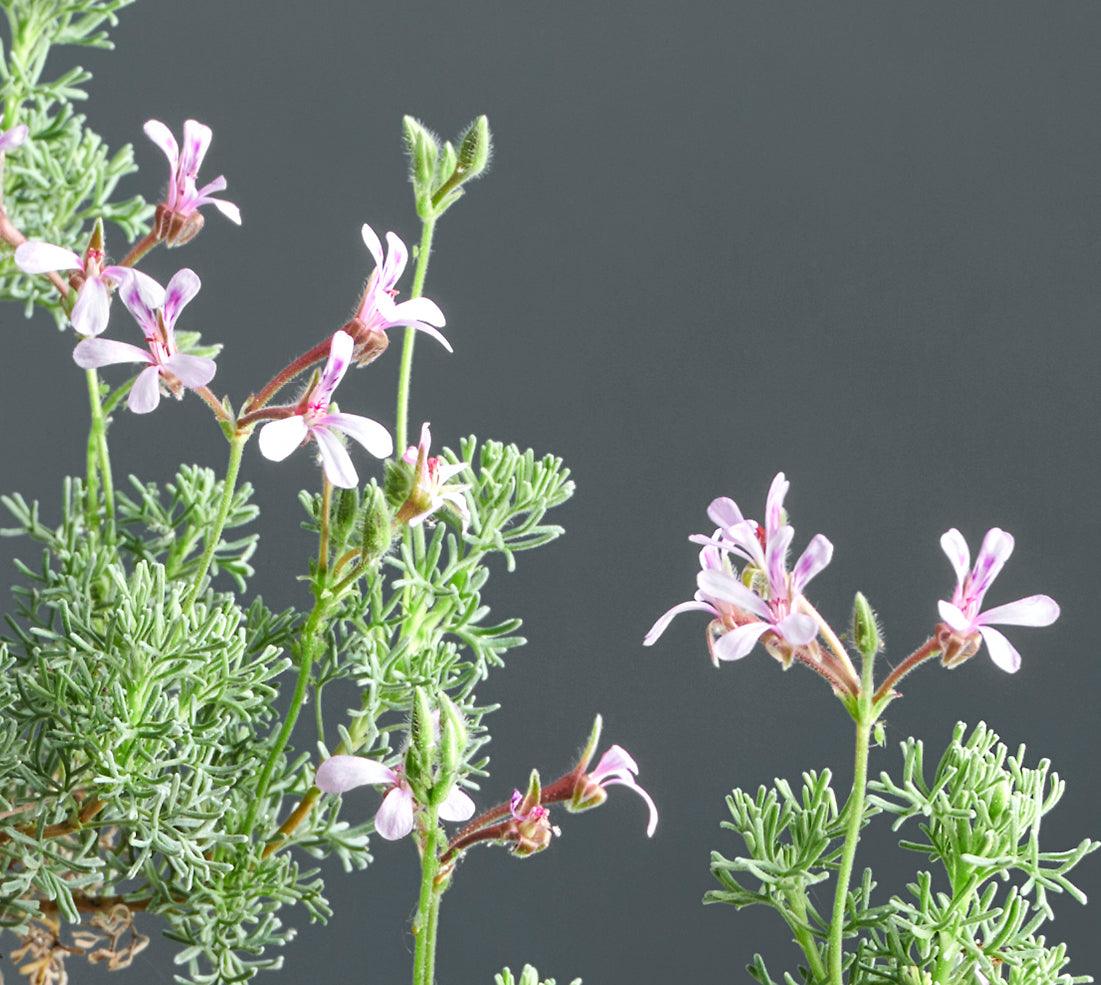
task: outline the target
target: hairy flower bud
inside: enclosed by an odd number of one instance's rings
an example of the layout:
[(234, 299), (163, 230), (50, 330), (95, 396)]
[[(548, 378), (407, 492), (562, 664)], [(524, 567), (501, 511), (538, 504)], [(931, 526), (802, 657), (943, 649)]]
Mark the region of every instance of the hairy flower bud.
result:
[(857, 592), (854, 601), (852, 619), (852, 638), (858, 649), (864, 657), (869, 659), (882, 649), (882, 637), (875, 612), (863, 593)]
[(340, 489), (337, 495), (336, 508), (332, 518), (331, 527), (331, 536), (334, 547), (338, 552), (346, 545), (351, 534), (359, 512), (359, 495), (357, 490), (353, 488)]
[(361, 550), (366, 559), (375, 560), (381, 557), (390, 547), (393, 537), (393, 526), (391, 514), (382, 489), (373, 484), (367, 489), (363, 512)]
[(491, 156), (492, 142), (487, 116), (481, 115), (472, 122), (460, 140), (455, 172), (461, 176), (461, 181), (465, 182), (478, 177), (484, 172)]

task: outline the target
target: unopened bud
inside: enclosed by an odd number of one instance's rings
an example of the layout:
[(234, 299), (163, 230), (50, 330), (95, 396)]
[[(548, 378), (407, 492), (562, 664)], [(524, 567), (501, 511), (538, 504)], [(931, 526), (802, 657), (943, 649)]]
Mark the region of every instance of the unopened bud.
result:
[(1001, 815), (1009, 805), (1011, 800), (1012, 790), (1010, 782), (1007, 779), (1003, 778), (995, 784), (991, 793), (989, 804), (989, 810), (991, 817), (995, 819)]
[(491, 155), (492, 142), (486, 115), (481, 115), (474, 120), (461, 138), (456, 162), (455, 173), (465, 182), (476, 178), (485, 170)]
[(852, 638), (858, 649), (864, 657), (870, 659), (882, 648), (882, 639), (876, 615), (866, 597), (861, 592), (857, 592), (854, 598), (852, 621)]
[(393, 525), (390, 511), (383, 490), (373, 483), (366, 492), (363, 514), (362, 529), (362, 555), (369, 560), (375, 560), (383, 556), (390, 547), (393, 537)]
[(346, 544), (353, 528), (359, 512), (359, 495), (357, 490), (353, 488), (343, 488), (338, 494), (335, 512), (332, 519), (331, 530), (331, 537), (336, 550), (340, 552)]
[(398, 510), (407, 500), (414, 487), (415, 481), (415, 474), (413, 466), (401, 459), (389, 459), (384, 466), (384, 482), (385, 498), (388, 505), (392, 510)]
[(438, 143), (436, 138), (426, 127), (413, 117), (407, 115), (403, 119), (403, 129), (410, 160), (410, 179), (419, 195), (422, 189), (429, 192), (436, 172), (436, 164), (438, 153)]
[(461, 767), (467, 744), (467, 730), (462, 714), (451, 699), (446, 695), (441, 694), (439, 701), (440, 711), (440, 764), (443, 771), (453, 776)]
[(103, 222), (101, 218), (97, 218), (94, 224), (93, 229), (86, 248), (85, 256), (94, 256), (98, 260), (102, 260), (103, 253), (105, 248), (105, 243)]
[(406, 776), (418, 800), (425, 800), (425, 791), (432, 789), (434, 777), (434, 763), (436, 744), (436, 728), (427, 691), (421, 687), (417, 687), (414, 691), (410, 728), (410, 744), (406, 756)]

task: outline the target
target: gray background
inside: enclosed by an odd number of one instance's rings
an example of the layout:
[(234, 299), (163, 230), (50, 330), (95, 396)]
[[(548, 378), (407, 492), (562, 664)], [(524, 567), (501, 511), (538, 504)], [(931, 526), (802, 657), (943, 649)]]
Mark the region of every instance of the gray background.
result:
[[(505, 794), (533, 766), (566, 767), (595, 710), (638, 759), (664, 814), (655, 840), (645, 841), (641, 806), (621, 790), (597, 813), (567, 819), (556, 849), (523, 864), (489, 850), (471, 855), (444, 903), (440, 982), (485, 984), (505, 961), (598, 983), (749, 979), (740, 969), (757, 948), (783, 969), (792, 952), (773, 914), (701, 907), (711, 848), (737, 850), (719, 826), (725, 791), (828, 764), (846, 778), (850, 726), (812, 674), (782, 671), (762, 653), (716, 672), (705, 658), (702, 617), (683, 617), (652, 651), (639, 644), (652, 619), (692, 591), (697, 559), (685, 536), (706, 527), (705, 504), (724, 492), (758, 513), (771, 475), (787, 470), (798, 546), (819, 529), (836, 542), (836, 561), (814, 587), (820, 607), (841, 625), (857, 587), (879, 606), (895, 659), (922, 640), (952, 579), (936, 538), (954, 524), (974, 543), (994, 523), (1015, 532), (1019, 546), (991, 601), (1049, 591), (1065, 611), (1054, 629), (1012, 631), (1025, 663), (1014, 679), (981, 657), (954, 673), (927, 668), (890, 713), (891, 748), (874, 753), (873, 770), (897, 763), (894, 741), (915, 731), (940, 746), (956, 719), (982, 720), (1055, 761), (1070, 789), (1047, 829), (1053, 848), (1099, 832), (1097, 600), (1097, 327), (1101, 322), (1101, 8), (1094, 4), (381, 4), (170, 3), (148, 0), (125, 12), (114, 56), (94, 54), (93, 123), (114, 144), (133, 139), (145, 173), (128, 186), (156, 194), (165, 162), (139, 131), (145, 118), (206, 120), (217, 134), (206, 173), (225, 172), (246, 220), (240, 231), (211, 213), (199, 244), (149, 264), (161, 276), (190, 263), (205, 283), (186, 320), (226, 343), (215, 388), (240, 396), (348, 315), (368, 266), (358, 224), (417, 236), (398, 135), (401, 113), (412, 112), (447, 133), (487, 111), (498, 141), (494, 172), (442, 221), (427, 290), (446, 310), (456, 354), (419, 346), (413, 420), (431, 419), (441, 442), (472, 432), (561, 453), (574, 470), (579, 494), (560, 514), (570, 533), (490, 588), (496, 613), (523, 614), (531, 643), (483, 691), (496, 701), (493, 795)], [(81, 468), (86, 398), (65, 337), (9, 308), (4, 319), (2, 485), (55, 503), (61, 475)], [(287, 954), (285, 980), (396, 982), (406, 977), (416, 864), (410, 846), (378, 844), (373, 868), (329, 883), (337, 915), (327, 930), (306, 926)], [(250, 447), (244, 471), (265, 511), (258, 587), (277, 605), (304, 598), (295, 576), (307, 551), (294, 493), (315, 474), (306, 454), (277, 468)], [(117, 470), (166, 479), (178, 458), (222, 467), (223, 445), (204, 408), (192, 398), (143, 419), (123, 415), (113, 429)], [(1101, 969), (1096, 915), (1064, 900), (1053, 932), (1070, 941), (1078, 973)], [(343, 402), (391, 422), (395, 351), (343, 396)], [(869, 847), (885, 881), (909, 871), (883, 838)], [(164, 945), (152, 949), (132, 980), (168, 981)], [(1101, 890), (1097, 858), (1080, 870), (1086, 890)], [(348, 797), (348, 811), (373, 811), (375, 794)]]

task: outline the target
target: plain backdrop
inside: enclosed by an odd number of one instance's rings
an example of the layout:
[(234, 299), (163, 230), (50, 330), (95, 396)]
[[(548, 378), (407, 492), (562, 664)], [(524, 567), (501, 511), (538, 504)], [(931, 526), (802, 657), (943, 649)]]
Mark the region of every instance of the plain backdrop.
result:
[[(441, 444), (472, 432), (563, 455), (577, 479), (577, 497), (558, 515), (569, 534), (489, 586), (495, 615), (523, 615), (530, 642), (481, 692), (497, 703), (488, 798), (506, 795), (534, 764), (548, 773), (568, 765), (596, 710), (605, 713), (607, 738), (630, 748), (663, 812), (656, 838), (646, 841), (642, 806), (622, 789), (598, 812), (566, 819), (555, 849), (524, 863), (493, 850), (472, 853), (443, 903), (441, 985), (490, 985), (494, 970), (531, 960), (547, 975), (603, 983), (749, 980), (741, 968), (760, 949), (777, 973), (796, 964), (788, 936), (773, 913), (702, 907), (711, 848), (735, 854), (740, 846), (720, 828), (726, 792), (828, 765), (847, 784), (851, 725), (824, 687), (807, 671), (784, 672), (762, 652), (716, 671), (705, 657), (703, 616), (682, 616), (653, 650), (640, 643), (654, 617), (693, 592), (697, 560), (687, 535), (707, 528), (706, 503), (726, 493), (758, 516), (772, 474), (787, 470), (797, 550), (818, 530), (836, 543), (835, 562), (813, 587), (820, 609), (844, 626), (854, 590), (864, 589), (884, 617), (890, 660), (924, 639), (953, 580), (937, 537), (954, 524), (975, 544), (992, 524), (1014, 532), (1018, 547), (990, 602), (1046, 591), (1064, 606), (1056, 627), (1010, 631), (1025, 659), (1019, 675), (1003, 675), (983, 654), (960, 670), (924, 669), (889, 714), (889, 747), (873, 753), (873, 772), (898, 763), (897, 741), (913, 732), (940, 748), (957, 720), (983, 721), (1055, 763), (1069, 787), (1045, 826), (1045, 846), (1060, 849), (1101, 831), (1098, 755), (1098, 327), (1101, 323), (1101, 11), (1097, 4), (489, 3), (142, 1), (123, 13), (115, 53), (80, 53), (96, 74), (88, 114), (111, 145), (133, 140), (143, 172), (124, 185), (154, 197), (164, 183), (164, 158), (140, 133), (146, 118), (205, 120), (216, 132), (204, 174), (225, 173), (245, 221), (239, 230), (212, 212), (197, 244), (149, 261), (159, 277), (191, 264), (204, 280), (186, 323), (225, 343), (214, 388), (239, 397), (348, 316), (370, 264), (358, 226), (418, 236), (400, 140), (400, 116), (411, 112), (448, 135), (485, 111), (497, 140), (493, 170), (441, 221), (426, 291), (445, 308), (454, 356), (425, 339), (418, 347), (412, 420), (430, 419)], [(66, 336), (10, 307), (2, 316), (3, 485), (55, 507), (63, 474), (82, 469), (86, 394)], [(392, 983), (408, 977), (416, 866), (412, 845), (377, 842), (374, 866), (350, 877), (331, 867), (332, 924), (313, 928), (300, 911), (284, 914), (302, 932), (287, 952), (283, 981)], [(277, 606), (306, 599), (300, 573), (311, 545), (300, 529), (296, 490), (317, 480), (309, 454), (275, 466), (250, 447), (243, 470), (264, 510), (256, 587)], [(197, 399), (140, 418), (123, 413), (112, 430), (117, 473), (165, 480), (181, 459), (223, 468), (224, 441)], [(342, 404), (392, 424), (397, 348), (342, 389)], [(1069, 940), (1077, 973), (1101, 970), (1097, 913), (1060, 899), (1051, 936)], [(915, 861), (875, 836), (862, 859), (899, 890)], [(169, 946), (157, 940), (127, 980), (170, 981)], [(1078, 871), (1086, 891), (1101, 891), (1101, 858)], [(349, 813), (374, 811), (378, 796), (366, 790), (346, 799)], [(102, 979), (74, 964), (75, 982)], [(5, 540), (5, 559), (29, 549)]]

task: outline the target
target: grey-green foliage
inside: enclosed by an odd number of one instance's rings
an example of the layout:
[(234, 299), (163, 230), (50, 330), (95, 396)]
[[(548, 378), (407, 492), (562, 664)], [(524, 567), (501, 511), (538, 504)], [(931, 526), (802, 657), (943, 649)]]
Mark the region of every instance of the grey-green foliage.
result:
[[(133, 0), (0, 0), (7, 22), (7, 46), (0, 45), (0, 79), (3, 101), (2, 130), (23, 122), (30, 128), (30, 139), (21, 147), (5, 156), (2, 180), (3, 206), (14, 223), (27, 237), (82, 250), (96, 218), (115, 224), (123, 236), (132, 240), (146, 231), (152, 210), (139, 195), (119, 200), (115, 196), (119, 180), (136, 170), (130, 144), (111, 152), (73, 105), (86, 98), (85, 86), (91, 74), (81, 68), (54, 69), (50, 48), (65, 46), (110, 48), (106, 30), (116, 22), (116, 12)], [(56, 294), (46, 279), (25, 277), (15, 269), (10, 248), (0, 243), (0, 297), (26, 302), (28, 312), (34, 304), (42, 304), (61, 318)]]
[[(1100, 845), (1087, 839), (1066, 851), (1043, 851), (1040, 846), (1041, 820), (1059, 802), (1065, 786), (1045, 759), (1032, 768), (1024, 766), (1024, 747), (1013, 756), (985, 724), (968, 731), (961, 723), (931, 776), (927, 775), (922, 742), (910, 738), (902, 743), (903, 765), (897, 781), (886, 774), (871, 784), (864, 824), (879, 814), (893, 815), (896, 829), (916, 823), (922, 838), (902, 840), (901, 847), (926, 858), (931, 868), (920, 870), (904, 893), (878, 899), (871, 869), (850, 893), (848, 905), (846, 970), (851, 985), (894, 982), (930, 985), (973, 985), (983, 974), (989, 981), (1028, 985), (1068, 985), (1093, 979), (1070, 974), (1065, 946), (1048, 944), (1041, 931), (1052, 916), (1050, 895), (1065, 893), (1084, 903), (1084, 896), (1068, 877), (1069, 870)], [(711, 870), (723, 887), (706, 895), (707, 902), (770, 906), (787, 922), (807, 961), (796, 973), (784, 973), (782, 985), (818, 985), (824, 980), (811, 969), (826, 964), (827, 920), (816, 908), (813, 886), (828, 880), (837, 867), (846, 808), (839, 809), (828, 773), (808, 773), (798, 796), (784, 780), (752, 797), (738, 790), (727, 799), (732, 819), (722, 825), (742, 837), (746, 854), (730, 859), (714, 852)], [(748, 970), (761, 985), (778, 985), (758, 954)]]
[[(271, 613), (259, 598), (244, 607), (233, 595), (208, 591), (192, 610), (183, 602), (223, 487), (206, 469), (184, 467), (166, 487), (131, 479), (129, 494), (119, 495), (117, 535), (109, 539), (103, 525), (88, 526), (81, 481), (66, 481), (60, 523), (49, 523), (38, 506), (13, 495), (2, 500), (16, 523), (3, 533), (26, 537), (41, 551), (38, 562), (17, 564), (21, 577), (0, 665), (0, 923), (24, 929), (46, 899), (70, 922), (79, 919), (74, 897), (124, 897), (164, 921), (167, 936), (179, 943), (180, 982), (235, 982), (281, 963), (278, 947), (294, 936), (281, 909), (298, 902), (313, 920), (330, 914), (316, 870), (300, 867), (297, 851), (262, 852), (291, 806), (310, 789), (316, 762), (307, 739), (275, 756), (279, 679), (298, 653), (306, 612)], [(470, 470), (472, 526), (465, 536), (445, 519), (396, 543), (340, 601), (326, 630), (312, 686), (318, 703), (322, 687), (341, 679), (360, 695), (347, 726), (314, 737), (396, 758), (405, 747), (414, 687), (453, 695), (472, 734), (460, 772), (465, 779), (484, 771), (486, 734), (474, 688), (521, 640), (518, 619), (491, 620), (482, 596), (494, 554), (511, 566), (516, 553), (555, 538), (562, 530), (545, 522), (546, 511), (568, 499), (573, 487), (559, 459), (468, 438), (459, 449)], [(313, 856), (337, 856), (348, 869), (367, 866), (370, 823), (340, 821), (338, 798), (324, 798), (293, 836), (294, 846)], [(237, 491), (216, 556), (220, 569), (245, 591), (257, 537), (247, 529), (256, 516), (247, 485)], [(373, 494), (351, 495), (333, 556), (355, 541)], [(276, 758), (273, 783), (261, 799), (256, 780), (269, 756)], [(90, 804), (103, 805), (79, 823)]]
[[(541, 979), (537, 970), (532, 965), (525, 965), (518, 978), (507, 967), (494, 976), (495, 985), (556, 985), (556, 979)], [(580, 978), (572, 980), (571, 985), (582, 985), (582, 980)]]

